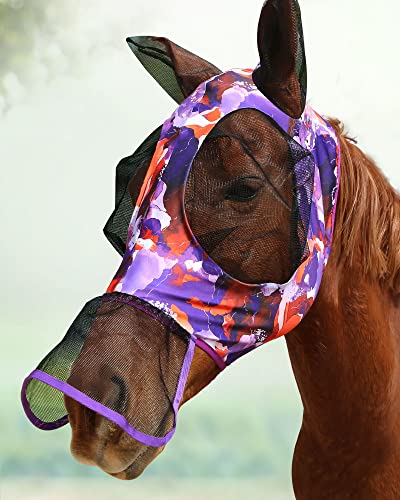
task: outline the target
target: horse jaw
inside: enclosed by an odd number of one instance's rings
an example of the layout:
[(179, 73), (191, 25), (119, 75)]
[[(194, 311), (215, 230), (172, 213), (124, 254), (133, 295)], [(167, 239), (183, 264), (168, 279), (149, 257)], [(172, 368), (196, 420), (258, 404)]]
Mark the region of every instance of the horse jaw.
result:
[[(98, 467), (111, 476), (124, 480), (136, 479), (145, 469), (163, 450), (165, 446), (157, 448), (144, 445), (131, 437), (115, 424), (102, 416), (85, 407), (69, 397), (65, 395), (65, 404), (68, 414), (72, 432), (70, 449), (73, 456), (79, 463)], [(205, 387), (219, 374), (220, 370), (212, 359), (200, 349), (196, 348), (182, 400), (181, 405), (197, 394)]]

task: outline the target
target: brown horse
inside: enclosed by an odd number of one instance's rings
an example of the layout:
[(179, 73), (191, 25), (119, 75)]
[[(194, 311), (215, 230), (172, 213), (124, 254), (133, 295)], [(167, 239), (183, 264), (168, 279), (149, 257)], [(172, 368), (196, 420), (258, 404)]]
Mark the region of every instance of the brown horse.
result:
[[(317, 299), (306, 318), (286, 338), (292, 366), (304, 406), (303, 421), (293, 460), (293, 481), (296, 497), (303, 500), (341, 499), (400, 499), (400, 198), (371, 159), (367, 157), (345, 133), (339, 121), (330, 120), (340, 139), (342, 155), (342, 177), (333, 250)], [(187, 187), (187, 198), (204, 198), (202, 218), (187, 204), (188, 218), (198, 234), (208, 235), (203, 244), (212, 256), (240, 278), (258, 283), (269, 265), (277, 280), (284, 275), (286, 267), (286, 231), (278, 232), (266, 248), (264, 240), (251, 237), (261, 229), (270, 235), (271, 229), (258, 211), (257, 199), (250, 196), (253, 186), (246, 186), (244, 199), (230, 200), (244, 208), (251, 200), (254, 217), (244, 218), (234, 232), (224, 232), (228, 220), (223, 215), (224, 205), (205, 196), (206, 183), (200, 179), (214, 179), (221, 184), (221, 179), (237, 178), (251, 168), (234, 141), (226, 145), (222, 137), (204, 145), (203, 154), (196, 158)], [(136, 478), (163, 449), (148, 447), (134, 440), (113, 423), (66, 396), (66, 404), (72, 429), (71, 453), (81, 462), (97, 466), (118, 479)], [(265, 81), (265, 90), (277, 105), (295, 117), (302, 106), (295, 75), (299, 31), (298, 12), (292, 1), (268, 0), (262, 10), (258, 38), (261, 61), (268, 61), (272, 81)], [(183, 97), (187, 96), (204, 80), (218, 73), (218, 68), (164, 39), (157, 40), (164, 45), (169, 58), (168, 71), (173, 71)], [(208, 385), (221, 372), (209, 355), (196, 348), (182, 403), (186, 402)], [(249, 115), (246, 123), (248, 135), (257, 129), (263, 147), (259, 153), (281, 161), (283, 153), (278, 140), (270, 141), (276, 129), (257, 126), (257, 116)], [(137, 331), (162, 331), (164, 327), (140, 311), (135, 311)], [(133, 366), (129, 379), (122, 381), (128, 392), (138, 391), (145, 382), (136, 378)], [(79, 380), (79, 386), (94, 382), (107, 390), (107, 383), (97, 372), (94, 358), (92, 381)], [(132, 198), (136, 196), (143, 177), (139, 172), (131, 183)], [(233, 241), (239, 241), (241, 259), (226, 251)], [(122, 363), (129, 363), (129, 351), (120, 353)], [(285, 227), (283, 212), (274, 223)], [(210, 158), (218, 158), (222, 169), (216, 169)], [(262, 254), (257, 247), (270, 249)], [(234, 171), (239, 164), (242, 172)]]

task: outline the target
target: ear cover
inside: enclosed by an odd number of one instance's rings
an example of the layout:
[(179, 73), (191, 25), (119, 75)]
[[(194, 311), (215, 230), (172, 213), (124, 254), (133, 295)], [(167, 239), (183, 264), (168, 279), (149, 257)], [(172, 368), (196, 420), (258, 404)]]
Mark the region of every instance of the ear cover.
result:
[(166, 38), (161, 37), (141, 36), (127, 38), (127, 42), (133, 52), (145, 68), (169, 95), (179, 104), (188, 96), (203, 82), (223, 72), (207, 61), (199, 57), (177, 45)]
[(297, 0), (267, 0), (262, 9), (258, 29), (258, 47), (260, 58), (260, 63), (253, 73), (254, 82), (261, 92), (286, 114), (297, 119), (302, 115), (306, 104), (307, 82), (307, 73), (302, 24), (300, 7)]

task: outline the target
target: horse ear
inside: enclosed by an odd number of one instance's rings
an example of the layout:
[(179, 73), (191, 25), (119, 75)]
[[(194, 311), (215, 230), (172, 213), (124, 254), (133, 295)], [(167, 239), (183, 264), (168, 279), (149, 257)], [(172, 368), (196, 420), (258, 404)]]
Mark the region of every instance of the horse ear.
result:
[(299, 118), (305, 109), (307, 86), (307, 73), (302, 24), (300, 7), (297, 0), (266, 0), (263, 6), (258, 27), (258, 48), (261, 61), (253, 73), (253, 79), (258, 89), (280, 109), (293, 118)]
[(203, 82), (221, 73), (219, 69), (210, 63), (177, 45), (166, 38), (160, 37), (139, 36), (127, 38), (128, 44), (141, 63), (146, 69), (168, 94), (179, 104), (199, 86)]

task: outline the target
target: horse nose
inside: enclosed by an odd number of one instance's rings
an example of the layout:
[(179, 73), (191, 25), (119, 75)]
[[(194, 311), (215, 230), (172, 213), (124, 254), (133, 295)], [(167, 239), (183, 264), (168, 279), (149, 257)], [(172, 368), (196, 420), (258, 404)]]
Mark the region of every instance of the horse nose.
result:
[(108, 404), (105, 405), (108, 406), (118, 413), (123, 413), (126, 408), (128, 397), (128, 388), (126, 383), (120, 375), (112, 375), (110, 379), (110, 391), (108, 397)]
[[(143, 450), (143, 446), (124, 434), (123, 430), (105, 417), (66, 396), (65, 401), (69, 416), (72, 432), (71, 451), (76, 460), (84, 464), (97, 466), (109, 474), (119, 473), (125, 469), (136, 455)], [(98, 378), (92, 378), (89, 382), (85, 377), (86, 385), (85, 389), (99, 402), (104, 406), (123, 416), (126, 411), (129, 397), (128, 385), (120, 374), (112, 373), (106, 374), (100, 369)], [(122, 452), (120, 442), (129, 443), (128, 449)]]

